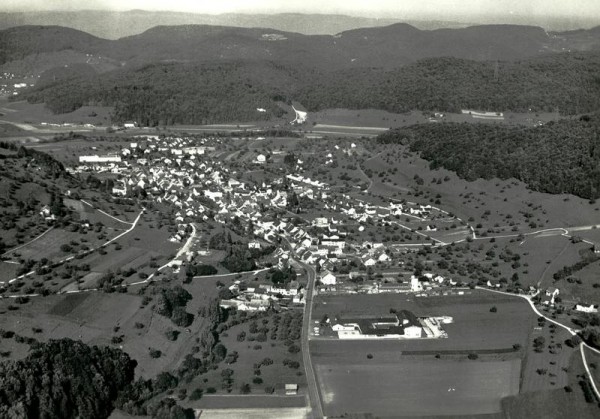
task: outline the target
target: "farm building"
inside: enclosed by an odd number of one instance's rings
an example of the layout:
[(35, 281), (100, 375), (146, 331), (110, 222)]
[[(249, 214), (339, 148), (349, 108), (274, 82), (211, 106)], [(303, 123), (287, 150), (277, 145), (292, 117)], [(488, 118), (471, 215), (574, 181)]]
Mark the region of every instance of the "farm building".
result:
[(580, 312), (589, 313), (598, 313), (598, 304), (579, 303), (575, 305), (575, 310)]
[(120, 162), (122, 161), (120, 156), (113, 156), (109, 155), (105, 156), (91, 155), (89, 156), (79, 156), (79, 162), (82, 163), (115, 163)]
[(332, 327), (333, 331), (338, 332), (338, 339), (378, 339), (421, 338), (423, 329), (419, 320), (412, 312), (403, 310), (395, 314), (384, 316), (361, 316), (345, 318), (339, 318), (334, 321)]

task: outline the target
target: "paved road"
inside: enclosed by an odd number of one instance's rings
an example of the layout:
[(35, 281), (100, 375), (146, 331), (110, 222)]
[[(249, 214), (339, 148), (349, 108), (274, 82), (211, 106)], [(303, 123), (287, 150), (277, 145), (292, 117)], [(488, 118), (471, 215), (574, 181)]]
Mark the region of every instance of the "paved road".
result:
[(306, 270), (308, 278), (305, 299), (305, 307), (304, 311), (301, 343), (301, 347), (307, 382), (307, 386), (312, 414), (313, 418), (320, 418), (324, 417), (320, 397), (318, 386), (310, 355), (309, 340), (310, 332), (312, 325), (312, 315), (313, 293), (316, 277), (316, 272), (313, 267), (301, 262), (297, 262)]

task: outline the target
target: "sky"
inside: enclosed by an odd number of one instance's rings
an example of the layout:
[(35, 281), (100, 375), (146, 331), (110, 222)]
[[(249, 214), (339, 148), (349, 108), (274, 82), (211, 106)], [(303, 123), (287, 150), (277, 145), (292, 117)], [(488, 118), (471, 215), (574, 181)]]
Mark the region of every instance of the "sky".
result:
[(275, 13), (294, 12), (327, 14), (336, 13), (358, 16), (400, 18), (423, 17), (440, 19), (483, 15), (492, 16), (507, 16), (511, 15), (539, 17), (567, 17), (600, 18), (600, 0), (379, 0), (303, 0), (299, 1), (285, 0), (125, 0), (0, 0), (0, 11), (33, 11), (97, 9), (120, 11), (138, 9), (155, 11), (162, 10), (211, 14), (230, 13)]

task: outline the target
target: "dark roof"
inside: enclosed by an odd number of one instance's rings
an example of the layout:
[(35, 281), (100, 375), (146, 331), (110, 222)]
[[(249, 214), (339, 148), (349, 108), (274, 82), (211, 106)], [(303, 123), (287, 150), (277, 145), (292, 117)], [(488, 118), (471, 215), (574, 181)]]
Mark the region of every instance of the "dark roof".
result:
[[(369, 335), (375, 335), (379, 336), (395, 334), (402, 335), (404, 334), (404, 328), (411, 326), (418, 326), (419, 324), (417, 317), (412, 312), (405, 310), (401, 310), (395, 315), (373, 316), (375, 315), (357, 315), (353, 317), (342, 317), (338, 318), (338, 322), (342, 324), (348, 324), (350, 323), (358, 325), (362, 334)], [(404, 324), (404, 320), (408, 320), (408, 323)]]

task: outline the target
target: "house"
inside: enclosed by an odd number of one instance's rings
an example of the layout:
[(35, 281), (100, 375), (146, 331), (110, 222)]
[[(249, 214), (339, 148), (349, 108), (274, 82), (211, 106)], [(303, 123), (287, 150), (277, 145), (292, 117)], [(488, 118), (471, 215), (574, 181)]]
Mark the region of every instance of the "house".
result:
[(261, 247), (261, 246), (260, 242), (256, 241), (252, 241), (248, 243), (248, 248), (251, 249), (260, 249)]
[(264, 164), (266, 161), (266, 156), (262, 154), (259, 154), (256, 159), (256, 162), (260, 164)]
[(336, 276), (334, 275), (330, 272), (327, 271), (323, 274), (325, 275), (322, 275), (320, 280), (322, 284), (327, 285), (335, 285), (337, 282)]
[(423, 287), (418, 278), (414, 275), (412, 275), (411, 278), (411, 291), (415, 292), (419, 292), (423, 290)]
[(388, 254), (384, 253), (383, 253), (378, 257), (378, 261), (381, 262), (385, 262), (389, 261), (390, 258)]
[(499, 288), (501, 287), (501, 283), (497, 280), (488, 280), (486, 285), (490, 288)]
[(555, 298), (559, 295), (559, 291), (557, 288), (553, 287), (549, 287), (544, 293), (544, 297), (549, 297), (549, 299), (547, 298), (542, 299), (542, 304), (547, 305), (554, 305), (555, 303)]
[(123, 124), (124, 128), (134, 128), (136, 127), (136, 123), (132, 121), (127, 121)]
[(364, 263), (365, 266), (368, 267), (373, 266), (377, 263), (375, 259), (373, 258), (368, 258)]

